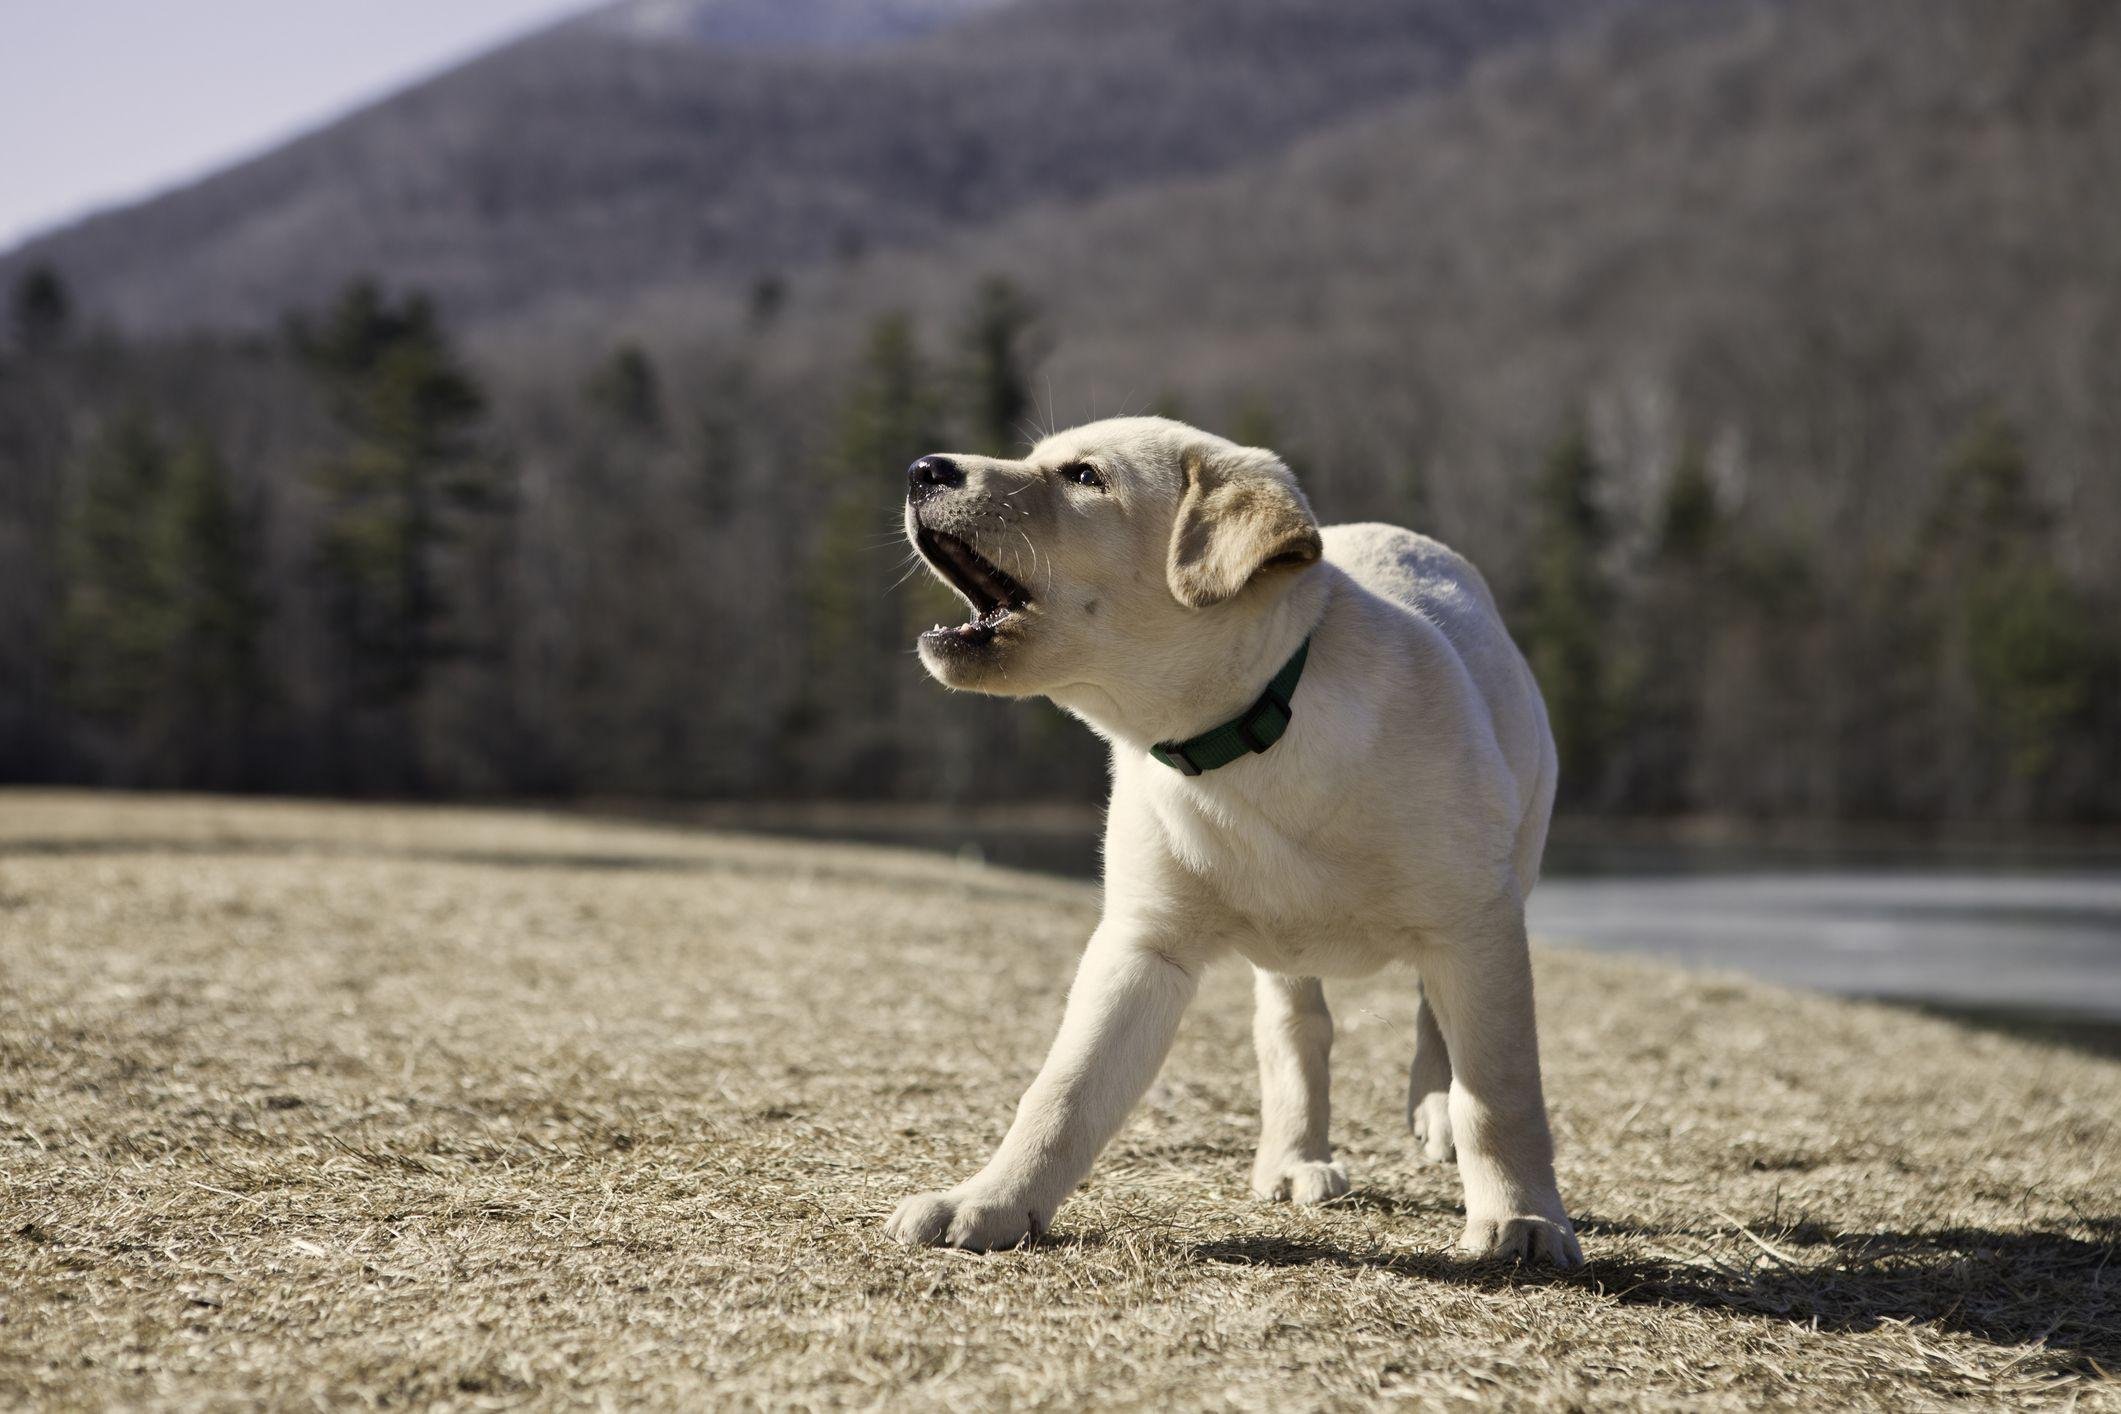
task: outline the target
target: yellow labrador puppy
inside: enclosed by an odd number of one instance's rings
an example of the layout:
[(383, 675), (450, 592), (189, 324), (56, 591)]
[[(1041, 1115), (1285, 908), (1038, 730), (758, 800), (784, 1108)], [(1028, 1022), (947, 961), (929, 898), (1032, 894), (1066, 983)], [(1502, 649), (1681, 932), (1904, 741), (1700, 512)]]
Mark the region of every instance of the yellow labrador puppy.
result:
[(1459, 1161), (1466, 1195), (1462, 1251), (1575, 1266), (1581, 1251), (1557, 1191), (1539, 1069), (1523, 901), (1536, 880), (1556, 784), (1556, 760), (1542, 699), (1477, 570), (1439, 542), (1376, 523), (1319, 528), (1289, 470), (1276, 457), (1165, 419), (1128, 417), (1051, 435), (1021, 461), (937, 454), (910, 468), (905, 530), (930, 567), (970, 604), (971, 619), (920, 636), (922, 662), (945, 686), (1011, 696), (1045, 694), (1110, 742), (1112, 790), (1104, 844), (1104, 912), (1083, 957), (1051, 1052), (988, 1165), (954, 1188), (905, 1199), (888, 1223), (900, 1241), (981, 1249), (1011, 1246), (1044, 1230), (1154, 1078), (1204, 966), (1233, 950), (1255, 968), (1263, 1121), (1252, 1186), (1259, 1197), (1317, 1203), (1348, 1191), (1328, 1139), (1330, 1018), (1319, 978), (1364, 975), (1394, 960), (1415, 963), (1422, 987), (1408, 1114), (1426, 1157)]

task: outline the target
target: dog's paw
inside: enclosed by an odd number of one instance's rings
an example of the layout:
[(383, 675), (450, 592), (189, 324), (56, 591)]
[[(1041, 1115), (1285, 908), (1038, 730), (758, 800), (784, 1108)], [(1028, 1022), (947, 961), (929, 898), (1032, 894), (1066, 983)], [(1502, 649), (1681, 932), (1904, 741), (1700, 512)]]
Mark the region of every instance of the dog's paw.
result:
[(1043, 1234), (1052, 1216), (1021, 1204), (992, 1201), (960, 1189), (918, 1194), (901, 1201), (886, 1225), (887, 1235), (909, 1246), (942, 1246), (982, 1251), (1015, 1247)]
[(1570, 1222), (1532, 1215), (1514, 1215), (1503, 1218), (1470, 1218), (1457, 1247), (1460, 1252), (1482, 1259), (1513, 1260), (1570, 1271), (1584, 1264), (1582, 1253)]
[(1424, 1096), (1416, 1105), (1411, 1116), (1410, 1126), (1423, 1158), (1429, 1162), (1446, 1163), (1454, 1161), (1456, 1154), (1451, 1125), (1447, 1092), (1437, 1091)]
[(1345, 1195), (1350, 1187), (1347, 1171), (1341, 1163), (1293, 1159), (1263, 1160), (1255, 1165), (1252, 1186), (1255, 1196), (1268, 1201), (1289, 1201), (1301, 1204), (1320, 1204)]

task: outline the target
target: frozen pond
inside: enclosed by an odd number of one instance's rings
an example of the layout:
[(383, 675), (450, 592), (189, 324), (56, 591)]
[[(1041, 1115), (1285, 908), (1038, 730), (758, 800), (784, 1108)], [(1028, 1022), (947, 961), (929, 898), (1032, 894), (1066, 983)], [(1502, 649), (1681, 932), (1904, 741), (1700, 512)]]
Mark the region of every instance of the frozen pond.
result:
[[(1531, 927), (1544, 943), (1653, 957), (1692, 967), (1743, 973), (1792, 986), (1996, 1013), (2121, 1021), (2121, 856), (2112, 842), (2075, 848), (1885, 846), (1881, 847), (1639, 844), (1579, 824), (1548, 848), (1544, 879), (1531, 899)], [(1099, 867), (1094, 814), (1035, 829), (888, 814), (804, 824), (737, 814), (724, 825), (921, 847), (1000, 864), (1093, 879)]]
[(2054, 1012), (2121, 1020), (2121, 871), (2007, 874), (1840, 870), (1653, 876), (1550, 877), (1533, 893), (1530, 926), (1545, 942), (1654, 957), (1691, 966), (1745, 973), (1784, 984), (1865, 996), (1938, 1002), (1993, 1010)]

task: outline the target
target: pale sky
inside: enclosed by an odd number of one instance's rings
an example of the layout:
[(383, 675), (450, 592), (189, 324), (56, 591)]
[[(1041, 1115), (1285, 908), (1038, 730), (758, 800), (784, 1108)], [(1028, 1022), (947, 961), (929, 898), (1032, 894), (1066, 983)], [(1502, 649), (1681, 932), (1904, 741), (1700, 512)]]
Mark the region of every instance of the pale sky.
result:
[(91, 210), (145, 196), (250, 155), (383, 94), (560, 16), (590, 8), (591, 0), (0, 0), (0, 252), (43, 230)]

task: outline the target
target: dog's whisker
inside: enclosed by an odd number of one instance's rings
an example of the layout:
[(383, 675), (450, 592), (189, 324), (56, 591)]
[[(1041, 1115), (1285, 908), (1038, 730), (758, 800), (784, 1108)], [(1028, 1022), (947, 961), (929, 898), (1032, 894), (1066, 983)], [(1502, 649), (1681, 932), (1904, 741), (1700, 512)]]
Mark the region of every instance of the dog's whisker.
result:
[(1017, 528), (1016, 532), (1026, 545), (1027, 554), (1031, 555), (1034, 577), (1038, 572), (1038, 563), (1036, 550), (1027, 534), (1022, 529)]

